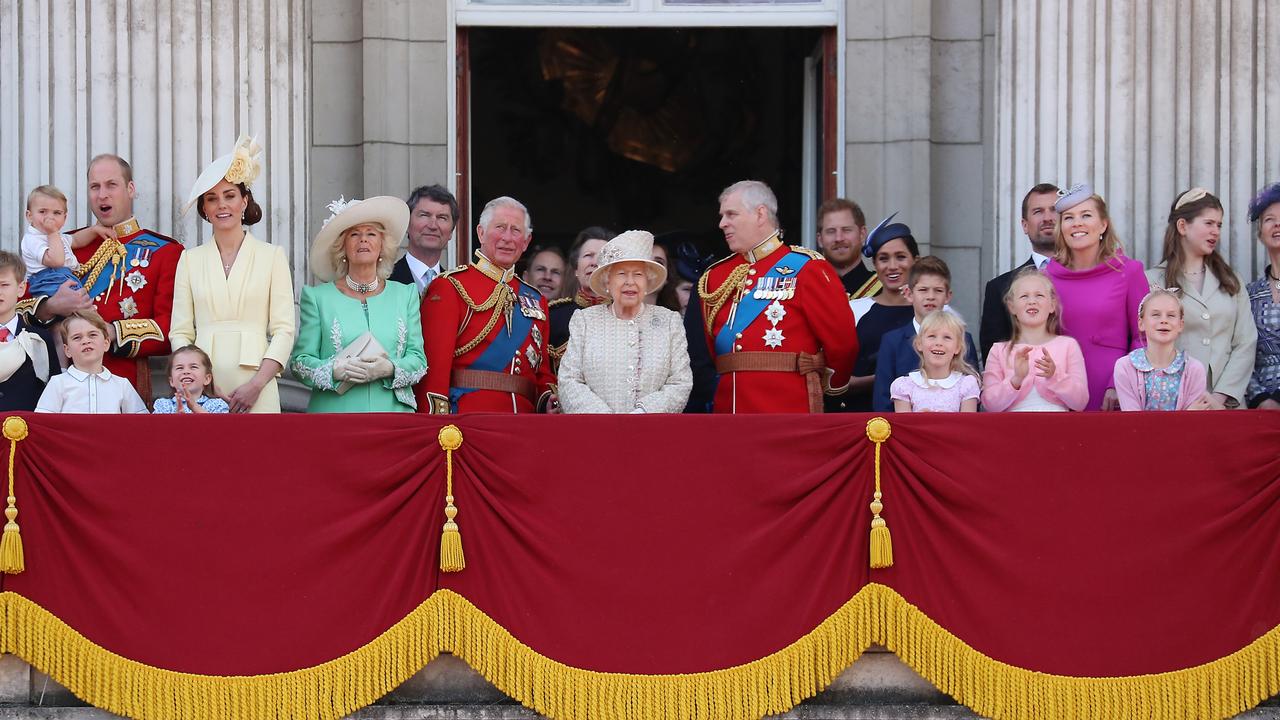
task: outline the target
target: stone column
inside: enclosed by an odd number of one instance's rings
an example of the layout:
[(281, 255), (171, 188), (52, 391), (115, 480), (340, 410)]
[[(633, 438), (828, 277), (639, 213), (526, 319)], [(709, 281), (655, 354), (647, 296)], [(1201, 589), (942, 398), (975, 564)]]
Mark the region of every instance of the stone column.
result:
[(985, 220), (990, 184), (985, 173), (984, 124), (989, 116), (984, 82), (983, 21), (989, 10), (983, 0), (848, 0), (846, 7), (845, 195), (861, 203), (872, 225), (892, 211), (913, 229), (924, 252), (935, 252), (951, 266), (956, 297), (952, 305), (973, 323), (978, 318), (980, 253), (989, 229)]
[(1042, 179), (1063, 184), (1088, 181), (1107, 199), (1116, 230), (1131, 254), (1149, 265), (1159, 262), (1167, 214), (1178, 191), (1201, 185), (1222, 198), (1226, 211), (1222, 250), (1241, 277), (1254, 278), (1262, 271), (1261, 253), (1246, 218), (1247, 203), (1259, 186), (1280, 179), (1280, 32), (1280, 12), (1274, 4), (1239, 0), (1174, 0), (1157, 4), (1132, 0), (1001, 0), (997, 40), (996, 207), (997, 243), (983, 269), (998, 273), (1019, 263), (1027, 254), (1027, 243), (1018, 230), (1019, 202), (1026, 189)]
[(265, 151), (264, 172), (254, 191), (267, 213), (255, 234), (291, 249), (296, 272), (301, 256), (294, 241), (304, 233), (302, 214), (309, 128), (305, 104), (306, 0), (229, 4), (195, 0), (135, 0), (126, 4), (55, 1), (0, 3), (0, 122), (0, 246), (14, 250), (21, 235), (26, 194), (40, 184), (53, 183), (68, 195), (71, 228), (93, 221), (85, 195), (87, 164), (93, 155), (111, 152), (131, 162), (137, 187), (136, 214), (145, 226), (176, 237), (189, 246), (209, 237), (209, 227), (193, 213), (181, 213), (192, 184), (207, 162), (229, 151), (239, 132), (255, 133)]
[(340, 195), (350, 198), (387, 194), (404, 197), (417, 185), (436, 183), (453, 186), (447, 172), (449, 94), (454, 86), (448, 82), (446, 0), (315, 0), (312, 50), (314, 71), (312, 109), (316, 129), (312, 146), (310, 225), (313, 234), (328, 215), (323, 206)]

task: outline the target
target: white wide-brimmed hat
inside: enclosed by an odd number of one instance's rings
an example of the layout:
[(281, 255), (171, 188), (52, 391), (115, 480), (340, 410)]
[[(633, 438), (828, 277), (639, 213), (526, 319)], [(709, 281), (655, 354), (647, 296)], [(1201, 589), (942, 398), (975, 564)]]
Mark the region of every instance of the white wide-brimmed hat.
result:
[(651, 292), (665, 283), (667, 274), (666, 268), (652, 259), (654, 236), (647, 231), (629, 230), (613, 238), (600, 251), (597, 257), (598, 265), (590, 277), (590, 287), (598, 296), (607, 297), (607, 287), (608, 270), (611, 266), (624, 262), (645, 262), (648, 281), (646, 293)]
[(248, 188), (260, 175), (262, 167), (260, 160), (262, 150), (253, 137), (243, 134), (237, 140), (232, 152), (218, 158), (208, 165), (194, 183), (187, 202), (182, 211), (183, 215), (207, 192), (224, 179), (233, 184), (243, 183)]
[(346, 200), (342, 197), (326, 206), (331, 214), (314, 240), (311, 248), (310, 261), (313, 273), (323, 281), (330, 281), (338, 277), (338, 269), (334, 266), (331, 249), (339, 236), (348, 229), (362, 224), (379, 223), (384, 227), (389, 236), (397, 241), (404, 236), (409, 222), (410, 212), (405, 200), (392, 196), (377, 196), (362, 200), (358, 199)]

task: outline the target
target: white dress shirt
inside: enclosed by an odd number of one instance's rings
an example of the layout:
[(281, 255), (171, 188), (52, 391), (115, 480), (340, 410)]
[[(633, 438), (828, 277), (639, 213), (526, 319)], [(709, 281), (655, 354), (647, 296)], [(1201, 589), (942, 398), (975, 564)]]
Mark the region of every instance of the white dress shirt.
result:
[(442, 271), (441, 266), (439, 262), (432, 266), (427, 265), (411, 254), (406, 253), (404, 257), (417, 286), (420, 295), (424, 293), (427, 287), (434, 278), (439, 276)]
[(111, 373), (105, 367), (97, 374), (88, 373), (70, 365), (62, 374), (51, 377), (35, 408), (35, 412), (107, 414), (148, 413), (147, 409), (138, 393), (128, 381)]
[(1042, 255), (1033, 251), (1031, 253), (1031, 259), (1036, 268), (1042, 271), (1051, 259), (1051, 256)]

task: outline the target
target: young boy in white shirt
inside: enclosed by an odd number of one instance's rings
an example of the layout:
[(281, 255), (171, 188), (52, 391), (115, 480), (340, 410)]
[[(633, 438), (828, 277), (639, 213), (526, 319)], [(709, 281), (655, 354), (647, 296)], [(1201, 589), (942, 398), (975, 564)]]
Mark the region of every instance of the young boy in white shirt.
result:
[(109, 346), (107, 324), (95, 311), (87, 310), (70, 314), (60, 324), (59, 333), (64, 345), (64, 350), (71, 363), (64, 373), (50, 379), (35, 408), (35, 412), (86, 413), (99, 414), (148, 413), (147, 409), (138, 393), (128, 381), (103, 367), (103, 358)]

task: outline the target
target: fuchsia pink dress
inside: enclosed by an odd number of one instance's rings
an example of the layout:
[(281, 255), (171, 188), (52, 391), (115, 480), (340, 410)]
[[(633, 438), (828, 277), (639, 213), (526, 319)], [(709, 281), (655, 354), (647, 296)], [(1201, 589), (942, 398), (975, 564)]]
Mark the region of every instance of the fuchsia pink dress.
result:
[(1140, 261), (1119, 256), (1084, 271), (1073, 271), (1053, 260), (1047, 264), (1045, 271), (1054, 284), (1061, 306), (1061, 333), (1077, 339), (1084, 357), (1089, 394), (1086, 410), (1099, 410), (1106, 390), (1114, 387), (1114, 370), (1116, 361), (1144, 344), (1138, 328), (1138, 307), (1150, 288)]

